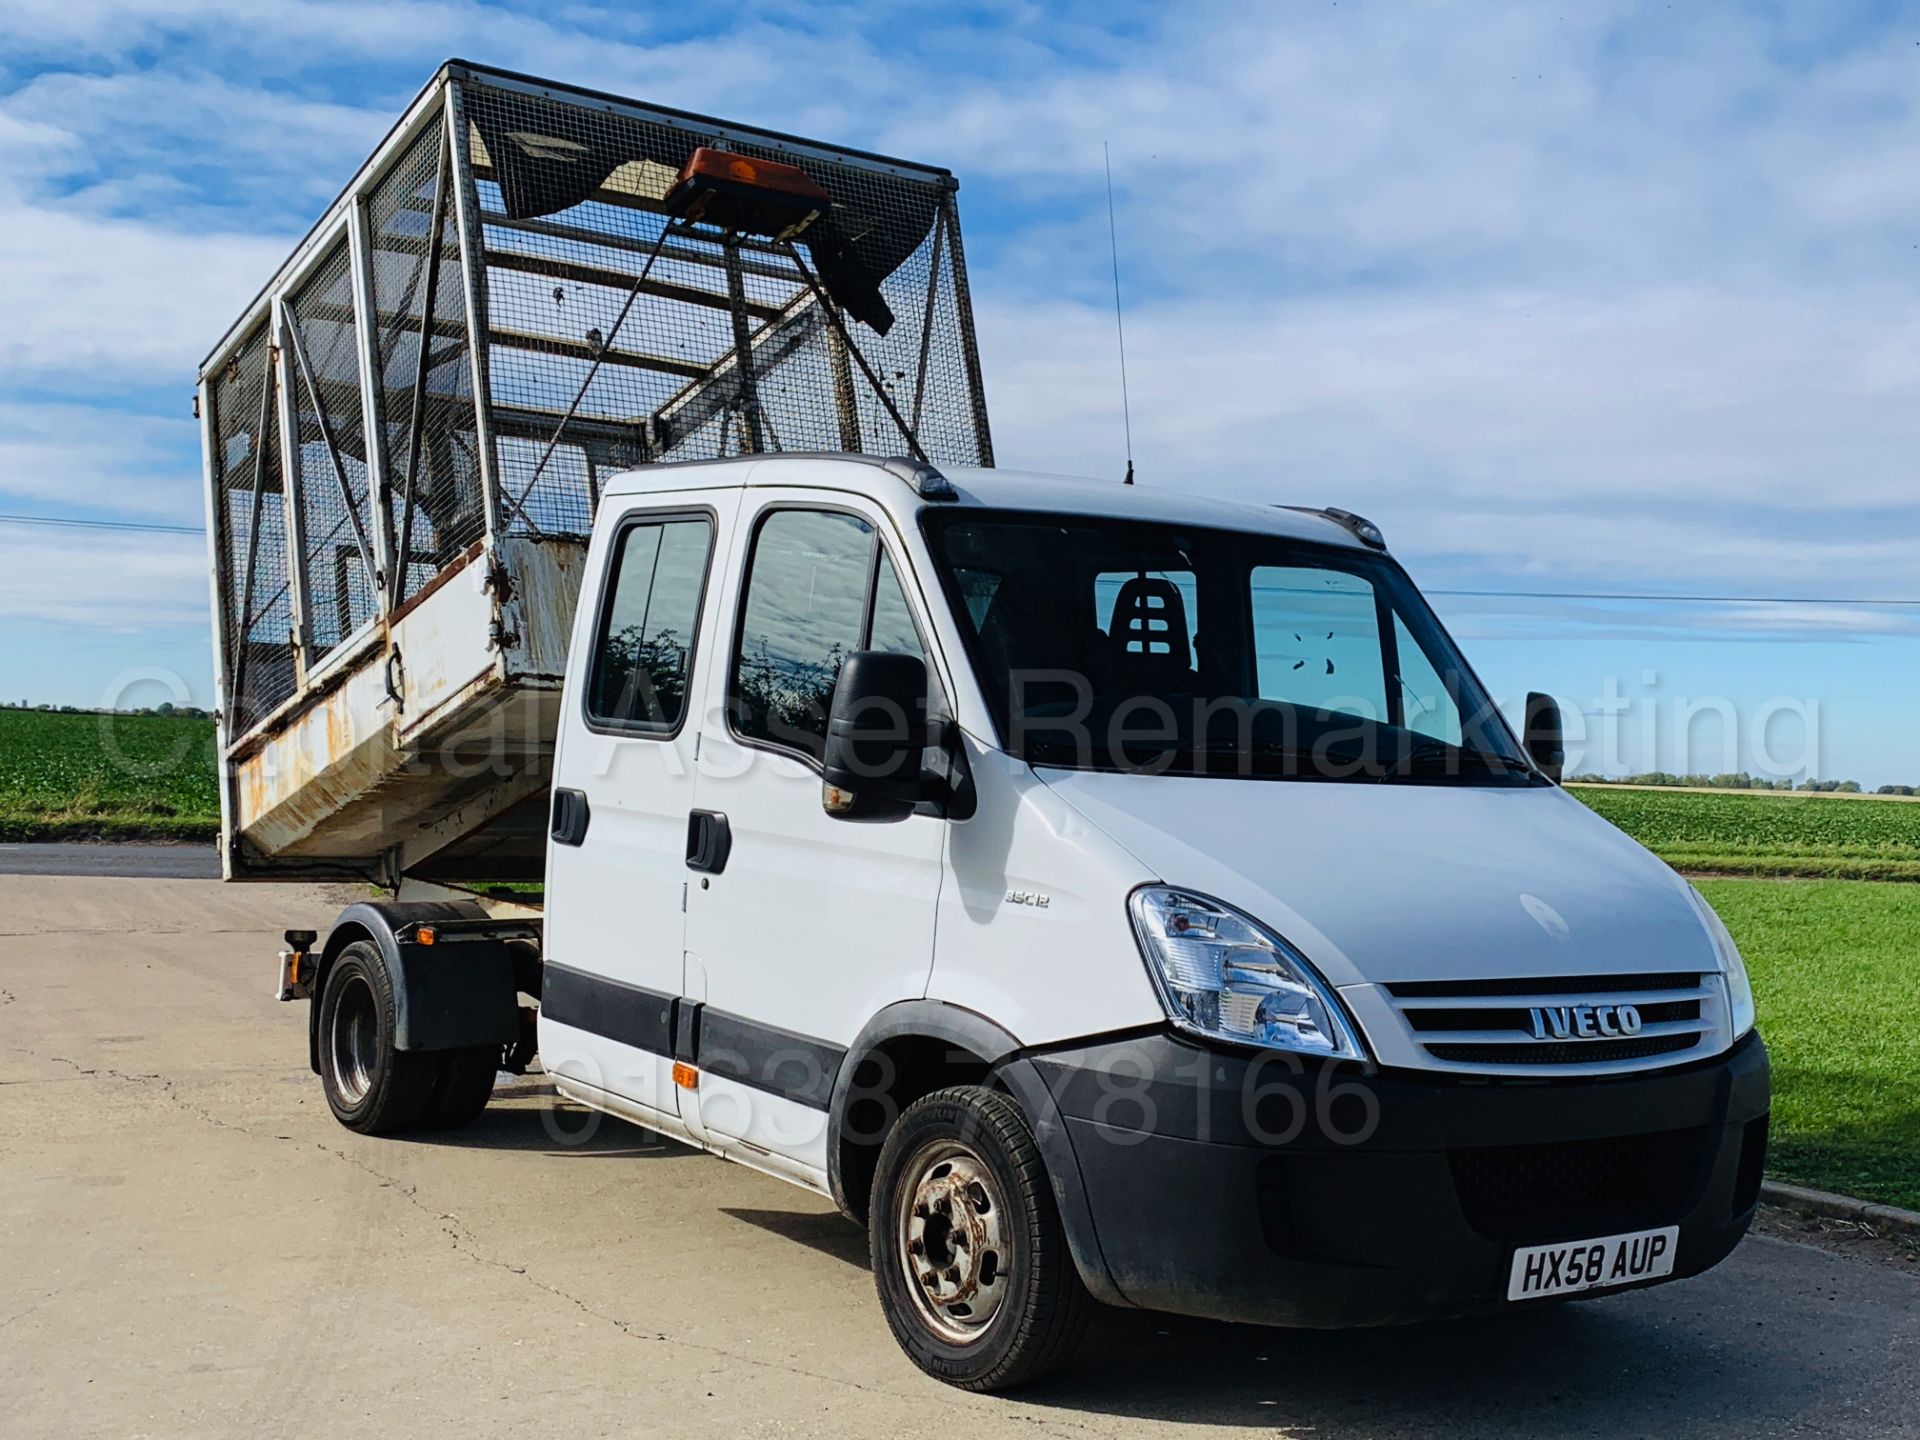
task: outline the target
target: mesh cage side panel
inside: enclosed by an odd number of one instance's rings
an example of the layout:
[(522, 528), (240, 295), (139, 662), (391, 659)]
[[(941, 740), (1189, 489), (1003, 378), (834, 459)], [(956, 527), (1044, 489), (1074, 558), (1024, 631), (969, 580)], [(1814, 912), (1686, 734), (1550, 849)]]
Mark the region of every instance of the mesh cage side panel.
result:
[[(443, 123), (432, 123), (403, 153), (368, 195), (372, 285), (376, 310), (375, 350), (392, 508), (389, 527), (396, 538), (395, 553), (406, 555), (401, 599), (411, 598), (446, 565), (485, 535), (484, 498), (479, 464), (464, 282), (449, 172), (439, 235), (437, 274), (429, 262), (436, 243), (432, 229), (444, 134)], [(415, 453), (413, 405), (421, 353), (421, 326), (431, 281), (434, 313), (426, 348), (427, 369), (416, 458), (412, 463), (413, 504), (409, 515), (405, 501), (410, 462)]]
[[(661, 204), (685, 160), (702, 144), (800, 166), (834, 197), (827, 221), (844, 237), (895, 317), (887, 335), (843, 315), (846, 328), (904, 418), (920, 395), (919, 442), (935, 464), (973, 465), (989, 459), (969, 380), (970, 336), (962, 312), (956, 247), (942, 232), (951, 194), (944, 180), (721, 138), (692, 122), (643, 119), (549, 94), (537, 96), (475, 82), (465, 86), (467, 156), (476, 183), (486, 264), (489, 384), (506, 528), (522, 533), (583, 535), (589, 532), (603, 474), (649, 461), (706, 459), (755, 452), (846, 450), (904, 456), (911, 448), (784, 245), (667, 219)], [(820, 221), (798, 240), (799, 257), (817, 278), (822, 268), (810, 246), (825, 233)], [(748, 332), (741, 366), (736, 325)]]
[[(228, 679), (228, 739), (238, 737), (294, 693), (296, 678), (293, 646), (283, 479), (279, 448), (277, 396), (272, 393), (271, 353), (264, 322), (216, 375), (209, 391), (216, 451), (212, 458), (223, 614), (219, 618)], [(255, 480), (260, 482), (257, 536), (255, 532)], [(267, 391), (266, 427), (261, 429), (263, 388)], [(248, 549), (253, 551), (251, 583), (247, 581)]]
[[(298, 328), (312, 374), (294, 376), (297, 455), (295, 490), (303, 532), (310, 665), (319, 661), (374, 616), (375, 587), (361, 554), (358, 537), (363, 531), (371, 548), (374, 530), (368, 491), (367, 439), (363, 419), (357, 347), (357, 330), (348, 249), (344, 235), (321, 263), (314, 275), (287, 303), (289, 323)], [(340, 474), (345, 476), (347, 493), (343, 497)]]

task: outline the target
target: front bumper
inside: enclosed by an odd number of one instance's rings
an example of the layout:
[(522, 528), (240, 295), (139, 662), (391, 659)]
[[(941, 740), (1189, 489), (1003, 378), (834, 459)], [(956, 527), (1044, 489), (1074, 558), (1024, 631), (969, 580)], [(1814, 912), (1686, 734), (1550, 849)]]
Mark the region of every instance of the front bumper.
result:
[(1097, 1295), (1140, 1307), (1229, 1320), (1316, 1328), (1384, 1324), (1502, 1307), (1515, 1246), (1679, 1225), (1675, 1279), (1702, 1272), (1726, 1257), (1746, 1231), (1757, 1198), (1765, 1153), (1770, 1086), (1766, 1050), (1756, 1033), (1710, 1062), (1637, 1076), (1545, 1081), (1489, 1081), (1226, 1053), (1162, 1032), (1036, 1055), (1022, 1062), (1046, 1092), (1043, 1139), (1076, 1260)]

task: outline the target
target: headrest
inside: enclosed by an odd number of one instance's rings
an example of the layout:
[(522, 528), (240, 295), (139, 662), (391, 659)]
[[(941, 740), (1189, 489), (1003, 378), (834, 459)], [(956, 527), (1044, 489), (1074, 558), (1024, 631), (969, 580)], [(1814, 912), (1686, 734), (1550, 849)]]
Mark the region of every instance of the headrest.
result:
[(1155, 667), (1183, 671), (1191, 668), (1192, 658), (1183, 597), (1177, 585), (1158, 576), (1138, 576), (1123, 583), (1115, 603), (1110, 632), (1114, 653), (1123, 663), (1145, 659)]

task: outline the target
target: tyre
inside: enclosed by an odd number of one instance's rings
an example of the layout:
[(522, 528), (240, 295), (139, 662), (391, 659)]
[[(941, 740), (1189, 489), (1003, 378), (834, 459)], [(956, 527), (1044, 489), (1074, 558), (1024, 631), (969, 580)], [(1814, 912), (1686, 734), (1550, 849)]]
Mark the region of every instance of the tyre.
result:
[(438, 1129), (456, 1129), (471, 1123), (486, 1107), (494, 1085), (501, 1057), (499, 1046), (434, 1053), (431, 1057), (436, 1063), (437, 1076), (422, 1119), (423, 1126)]
[(396, 1051), (393, 1044), (396, 1031), (394, 986), (379, 948), (367, 940), (349, 943), (332, 965), (321, 997), (318, 1027), (322, 1082), (329, 1105), (339, 1123), (362, 1134), (390, 1134), (420, 1125), (432, 1100), (439, 1077), (438, 1054)]
[(887, 1138), (879, 1157), (869, 1221), (870, 1254), (881, 1303), (894, 1337), (916, 1365), (933, 1377), (970, 1391), (1000, 1390), (1036, 1379), (1068, 1361), (1085, 1327), (1092, 1303), (1070, 1256), (1041, 1155), (1018, 1107), (1006, 1094), (965, 1085), (935, 1092), (909, 1105)]

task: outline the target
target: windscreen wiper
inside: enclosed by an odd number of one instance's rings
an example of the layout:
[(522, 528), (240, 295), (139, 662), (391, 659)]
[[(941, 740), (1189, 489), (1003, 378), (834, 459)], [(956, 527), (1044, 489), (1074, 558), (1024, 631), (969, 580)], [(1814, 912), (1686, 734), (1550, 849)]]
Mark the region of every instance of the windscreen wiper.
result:
[(1176, 747), (1171, 752), (1174, 756), (1195, 759), (1204, 757), (1234, 755), (1252, 759), (1296, 762), (1319, 775), (1325, 775), (1331, 767), (1335, 773), (1330, 779), (1365, 766), (1365, 757), (1357, 752), (1293, 745), (1272, 741), (1221, 738), (1190, 743)]
[(1493, 770), (1532, 776), (1535, 772), (1531, 764), (1496, 753), (1471, 747), (1457, 746), (1436, 738), (1423, 741), (1384, 769), (1378, 780), (1383, 782), (1407, 773), (1424, 760), (1457, 756)]

